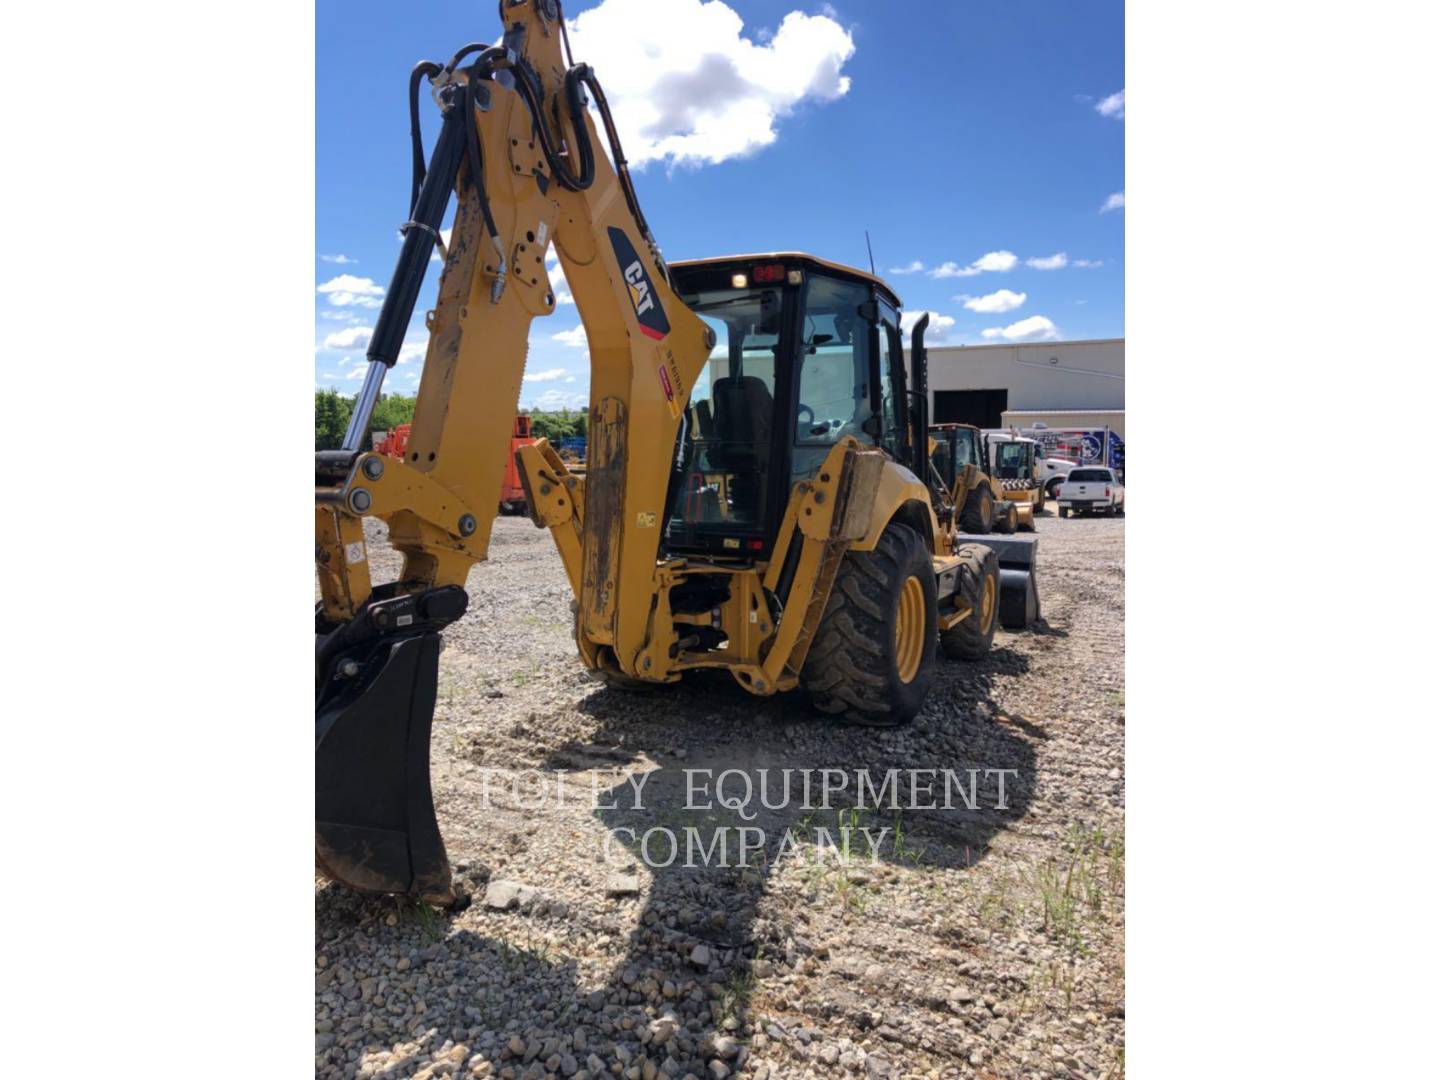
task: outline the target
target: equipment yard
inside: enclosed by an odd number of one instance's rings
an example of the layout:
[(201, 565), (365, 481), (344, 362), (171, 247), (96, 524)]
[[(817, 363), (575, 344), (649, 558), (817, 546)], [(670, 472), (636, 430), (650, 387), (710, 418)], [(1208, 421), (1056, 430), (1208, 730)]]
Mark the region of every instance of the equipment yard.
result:
[[(974, 663), (940, 659), (932, 692), (911, 724), (887, 729), (841, 725), (808, 709), (799, 694), (755, 697), (722, 672), (690, 672), (679, 686), (631, 693), (601, 686), (576, 659), (569, 583), (549, 535), (521, 517), (496, 520), (488, 559), (468, 575), (469, 611), (445, 631), (431, 748), (433, 799), (458, 886), (474, 895), (470, 907), (447, 913), (401, 896), (366, 896), (316, 878), (316, 1073), (323, 1077), (771, 1077), (1113, 1077), (1124, 1073), (1124, 519), (1058, 520), (1052, 511), (1037, 518), (1043, 620), (1024, 634), (997, 631), (992, 652)], [(770, 779), (770, 793), (733, 812), (718, 805), (714, 780), (730, 768)], [(945, 780), (924, 795), (927, 773), (979, 774), (977, 807), (938, 808)], [(400, 562), (375, 518), (364, 521), (375, 579), (394, 579)], [(906, 795), (902, 809), (856, 797), (862, 770), (878, 785), (892, 769)], [(734, 848), (740, 829), (763, 830), (766, 848), (741, 868)], [(823, 770), (831, 770), (830, 809), (819, 808)], [(792, 796), (775, 794), (788, 768)], [(638, 843), (653, 829), (647, 861)]]

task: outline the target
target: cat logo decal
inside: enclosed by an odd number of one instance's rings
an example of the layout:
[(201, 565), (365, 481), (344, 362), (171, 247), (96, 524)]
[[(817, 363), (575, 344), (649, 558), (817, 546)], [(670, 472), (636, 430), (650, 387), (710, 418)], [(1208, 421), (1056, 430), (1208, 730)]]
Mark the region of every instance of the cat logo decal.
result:
[(656, 295), (653, 283), (629, 238), (621, 228), (611, 226), (608, 231), (616, 258), (627, 286), (629, 297), (641, 330), (647, 336), (655, 340), (663, 340), (671, 329), (662, 305)]

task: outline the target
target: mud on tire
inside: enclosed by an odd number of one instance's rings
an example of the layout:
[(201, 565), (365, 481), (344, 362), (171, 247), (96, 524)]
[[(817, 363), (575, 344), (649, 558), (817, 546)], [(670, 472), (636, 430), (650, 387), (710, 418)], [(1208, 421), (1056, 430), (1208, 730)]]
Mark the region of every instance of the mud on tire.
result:
[[(933, 678), (937, 635), (936, 584), (931, 556), (919, 534), (907, 526), (894, 521), (884, 530), (874, 551), (850, 551), (844, 557), (801, 674), (801, 684), (818, 710), (856, 723), (873, 726), (897, 726), (911, 720), (923, 704)], [(903, 678), (900, 653), (914, 660), (918, 647), (918, 660), (908, 680)], [(897, 621), (902, 622), (905, 633), (897, 636)], [(896, 639), (903, 636), (909, 643), (908, 648)]]
[[(990, 650), (998, 621), (1000, 588), (998, 555), (992, 548), (979, 544), (964, 544), (955, 550), (961, 562), (955, 599), (957, 605), (970, 607), (974, 614), (940, 635), (940, 644), (946, 656), (955, 659), (973, 660), (982, 658)], [(989, 597), (986, 605), (987, 580)]]

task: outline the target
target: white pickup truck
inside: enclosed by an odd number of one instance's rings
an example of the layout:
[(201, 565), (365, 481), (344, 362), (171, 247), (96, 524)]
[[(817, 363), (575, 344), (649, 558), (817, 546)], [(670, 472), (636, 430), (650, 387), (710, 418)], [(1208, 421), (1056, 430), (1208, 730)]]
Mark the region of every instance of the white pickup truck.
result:
[(1072, 511), (1078, 515), (1082, 513), (1102, 513), (1108, 516), (1124, 515), (1124, 487), (1117, 480), (1112, 470), (1106, 467), (1082, 466), (1072, 470), (1059, 488), (1057, 497), (1059, 517), (1068, 517)]

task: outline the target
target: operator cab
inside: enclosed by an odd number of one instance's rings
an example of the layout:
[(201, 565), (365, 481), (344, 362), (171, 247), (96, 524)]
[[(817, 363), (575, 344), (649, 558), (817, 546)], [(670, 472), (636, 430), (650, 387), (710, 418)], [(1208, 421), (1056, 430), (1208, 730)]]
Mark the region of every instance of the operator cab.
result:
[(999, 480), (1032, 480), (1034, 475), (1036, 440), (1002, 433), (987, 434), (992, 453), (994, 477)]
[(678, 432), (667, 517), (666, 546), (672, 551), (755, 558), (768, 555), (793, 484), (813, 474), (834, 444), (847, 435), (883, 449), (893, 458), (915, 469), (899, 324), (899, 300), (883, 281), (862, 271), (794, 252), (675, 263), (669, 267), (676, 292), (716, 335), (712, 351), (693, 388)]
[(941, 490), (947, 494), (953, 486), (957, 477), (968, 466), (974, 466), (985, 472), (984, 447), (980, 431), (974, 427), (958, 424), (939, 424), (930, 426), (929, 433), (935, 444), (931, 457), (931, 466), (941, 482)]

